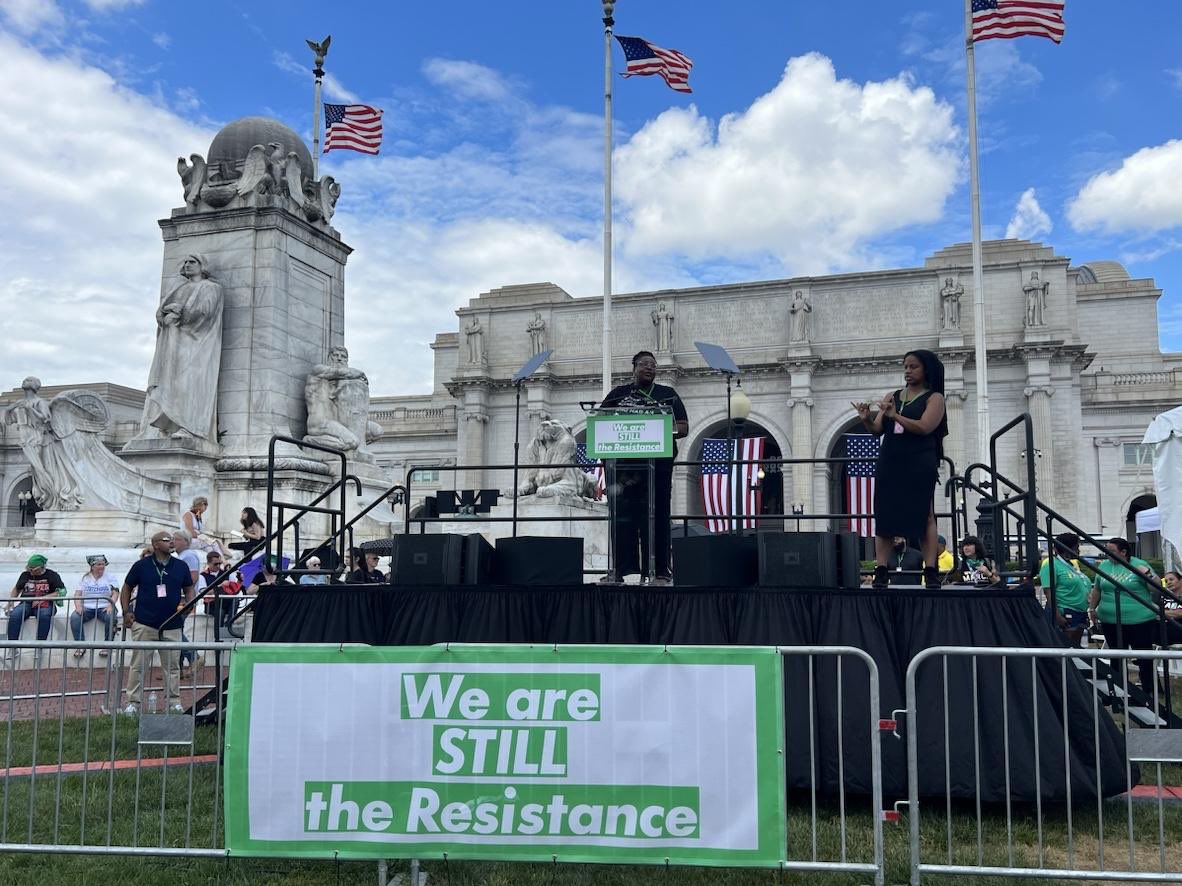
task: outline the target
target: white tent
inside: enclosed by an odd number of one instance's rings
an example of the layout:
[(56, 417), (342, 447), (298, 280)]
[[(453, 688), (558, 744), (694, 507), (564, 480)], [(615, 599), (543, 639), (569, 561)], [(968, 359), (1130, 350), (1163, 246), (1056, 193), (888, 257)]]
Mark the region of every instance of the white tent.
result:
[(1154, 481), (1162, 537), (1178, 549), (1182, 551), (1182, 407), (1178, 407), (1157, 416), (1151, 423), (1145, 434), (1142, 443), (1154, 445)]

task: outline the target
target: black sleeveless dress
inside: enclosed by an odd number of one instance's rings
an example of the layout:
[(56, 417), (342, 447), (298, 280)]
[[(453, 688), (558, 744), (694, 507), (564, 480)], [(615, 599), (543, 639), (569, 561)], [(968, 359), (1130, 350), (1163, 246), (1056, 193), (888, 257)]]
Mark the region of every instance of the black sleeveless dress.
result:
[[(946, 418), (931, 434), (919, 435), (905, 430), (893, 420), (884, 417), (879, 459), (875, 477), (874, 511), (877, 535), (888, 537), (901, 536), (910, 539), (923, 538), (933, 505), (943, 438), (947, 433)], [(897, 414), (916, 420), (921, 419), (932, 391), (927, 391), (903, 406), (900, 391), (893, 394)]]

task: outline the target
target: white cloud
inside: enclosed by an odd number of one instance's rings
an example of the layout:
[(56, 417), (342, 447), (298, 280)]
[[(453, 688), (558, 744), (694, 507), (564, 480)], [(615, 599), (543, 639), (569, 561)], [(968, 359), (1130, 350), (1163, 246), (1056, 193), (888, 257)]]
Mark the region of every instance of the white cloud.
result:
[(21, 89), (0, 90), (0, 116), (9, 121), (0, 149), (0, 235), (0, 298), (4, 306), (6, 347), (0, 350), (0, 385), (8, 387), (32, 371), (48, 384), (104, 380), (142, 387), (153, 345), (152, 312), (159, 296), (161, 243), (157, 221), (179, 202), (180, 188), (174, 167), (177, 154), (205, 150), (212, 134), (188, 123), (140, 95), (121, 88), (106, 73), (69, 58), (48, 58), (0, 33), (0, 80), (22, 83)]
[(1171, 80), (1174, 87), (1182, 90), (1182, 68), (1166, 69), (1167, 77)]
[(147, 0), (84, 0), (85, 4), (90, 8), (98, 12), (105, 12), (118, 11), (130, 7), (143, 5)]
[(1182, 179), (1182, 140), (1172, 140), (1161, 145), (1141, 149), (1124, 160), (1118, 169), (1103, 172), (1091, 178), (1068, 205), (1068, 218), (1076, 230), (1101, 230), (1107, 232), (1145, 232), (1160, 231), (1182, 226), (1182, 190), (1177, 186)]
[(790, 60), (779, 83), (744, 111), (725, 116), (716, 127), (694, 108), (667, 111), (641, 129), (618, 152), (618, 192), (627, 222), (626, 249), (635, 254), (679, 253), (697, 261), (721, 256), (736, 259), (769, 254), (791, 273), (819, 272), (858, 264), (868, 243), (876, 236), (939, 218), (960, 174), (959, 136), (951, 107), (905, 77), (863, 84), (837, 79), (830, 59), (815, 53)]
[(164, 32), (159, 32), (152, 35), (152, 42), (159, 48), (166, 51), (171, 45), (172, 39), (168, 33)]
[(54, 0), (0, 0), (0, 12), (11, 26), (20, 33), (30, 33), (48, 27), (56, 27), (64, 23), (64, 16)]
[[(272, 60), (276, 67), (288, 73), (303, 78), (310, 89), (312, 82), (312, 66), (310, 60), (307, 64), (302, 64), (288, 53), (283, 51), (274, 51)], [(361, 101), (357, 94), (348, 89), (333, 73), (326, 73), (322, 82), (324, 98), (333, 102), (356, 103)]]
[(1028, 188), (1020, 197), (1016, 205), (1014, 213), (1006, 228), (1005, 237), (1032, 240), (1050, 233), (1053, 227), (1050, 217), (1039, 204), (1034, 188)]
[(470, 61), (439, 58), (431, 58), (424, 62), (422, 69), (428, 80), (438, 86), (445, 88), (457, 96), (484, 101), (502, 101), (513, 97), (513, 89), (501, 74), (495, 70), (484, 65)]

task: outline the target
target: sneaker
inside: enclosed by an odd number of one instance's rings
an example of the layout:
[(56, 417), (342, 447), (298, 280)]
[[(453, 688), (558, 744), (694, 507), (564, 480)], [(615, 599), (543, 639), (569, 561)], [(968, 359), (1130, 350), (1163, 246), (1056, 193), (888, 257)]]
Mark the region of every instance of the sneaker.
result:
[(647, 581), (648, 586), (672, 586), (672, 578), (669, 576), (657, 576)]
[(139, 709), (137, 704), (130, 703), (119, 711), (124, 716), (134, 717), (139, 715)]
[(175, 703), (169, 706), (169, 713), (176, 714), (184, 714), (185, 712), (184, 706), (178, 703)]

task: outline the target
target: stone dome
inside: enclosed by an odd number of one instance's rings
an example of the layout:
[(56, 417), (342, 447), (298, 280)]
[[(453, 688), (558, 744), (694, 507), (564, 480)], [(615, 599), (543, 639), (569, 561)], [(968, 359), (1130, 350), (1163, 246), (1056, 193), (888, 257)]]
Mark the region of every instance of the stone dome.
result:
[(304, 177), (312, 179), (313, 167), (310, 151), (298, 134), (280, 121), (270, 118), (254, 116), (242, 118), (229, 123), (216, 134), (209, 148), (207, 160), (211, 167), (224, 160), (239, 163), (244, 160), (252, 146), (276, 143), (282, 145), (285, 153), (293, 151), (297, 154)]

